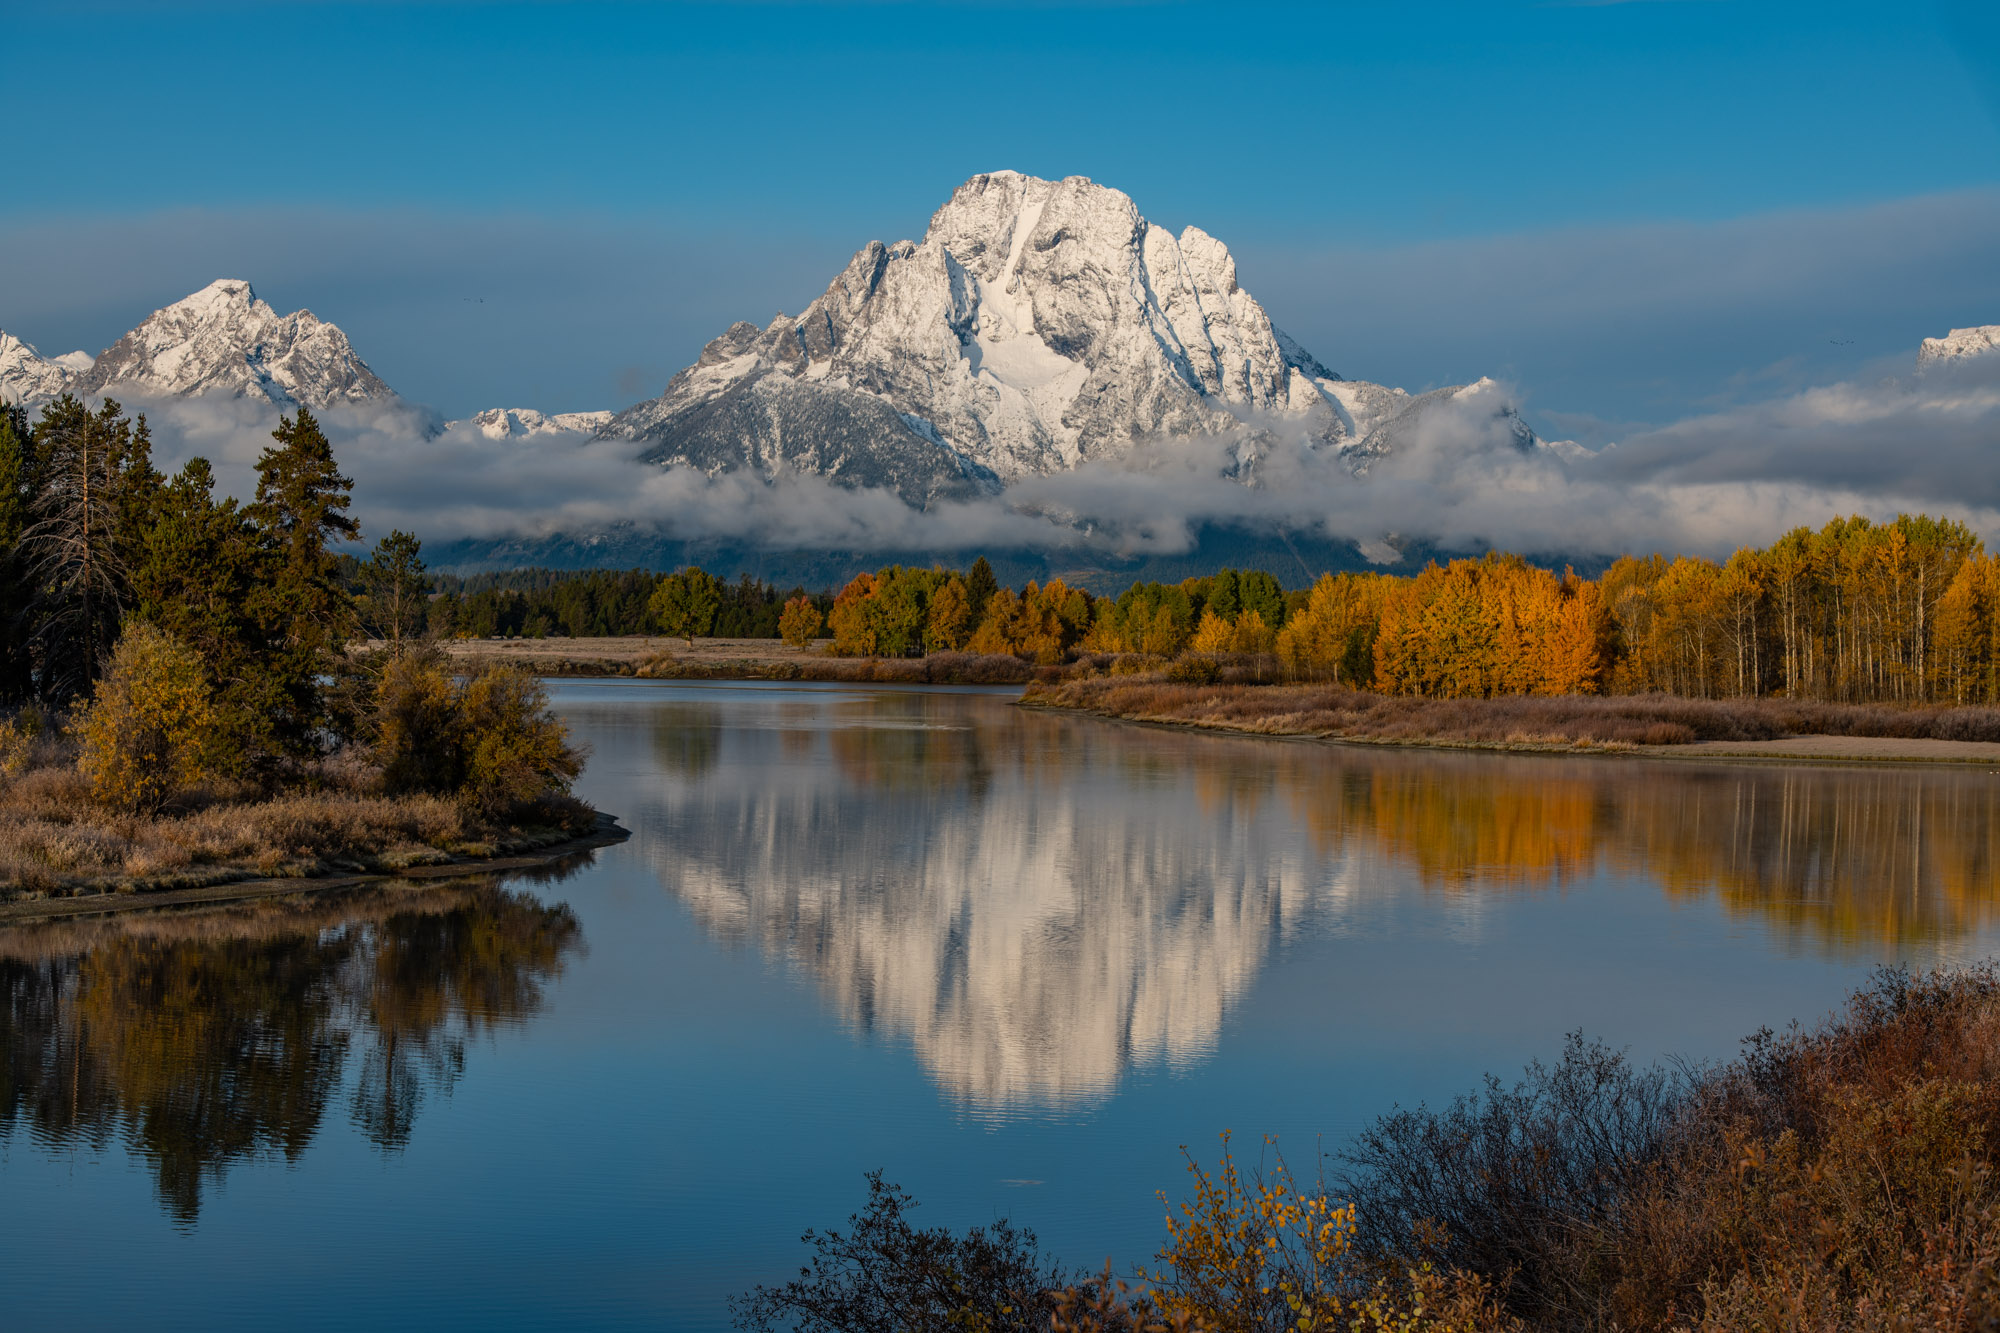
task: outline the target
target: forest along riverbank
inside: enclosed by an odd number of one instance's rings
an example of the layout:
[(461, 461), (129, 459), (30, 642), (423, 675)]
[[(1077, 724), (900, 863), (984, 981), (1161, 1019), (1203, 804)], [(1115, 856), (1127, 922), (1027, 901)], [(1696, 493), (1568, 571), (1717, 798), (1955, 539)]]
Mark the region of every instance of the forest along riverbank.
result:
[(1927, 707), (1769, 699), (1699, 700), (1666, 695), (1522, 697), (1443, 699), (1382, 695), (1325, 684), (1198, 683), (1171, 678), (1183, 671), (1131, 675), (1101, 675), (1029, 684), (1020, 702), (1025, 706), (1076, 711), (1129, 721), (1255, 734), (1309, 737), (1350, 742), (1488, 749), (1630, 753), (1658, 757), (1857, 761), (2000, 763), (2000, 709), (1985, 707)]

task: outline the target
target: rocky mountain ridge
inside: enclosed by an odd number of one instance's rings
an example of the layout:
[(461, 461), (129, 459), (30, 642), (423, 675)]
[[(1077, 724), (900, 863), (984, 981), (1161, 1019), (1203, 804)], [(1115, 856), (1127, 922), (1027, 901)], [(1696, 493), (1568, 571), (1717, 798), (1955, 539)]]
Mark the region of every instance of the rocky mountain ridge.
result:
[(35, 347), (10, 334), (0, 331), (0, 402), (36, 403), (50, 399), (65, 391), (78, 376), (90, 367), (93, 359), (81, 350), (54, 357), (43, 357)]
[(1951, 330), (1944, 338), (1925, 338), (1919, 346), (1916, 367), (1920, 370), (1973, 357), (2000, 353), (2000, 324)]
[(922, 241), (870, 242), (800, 316), (732, 326), (671, 381), (663, 396), (621, 412), (601, 433), (640, 442), (647, 460), (705, 471), (816, 472), (853, 486), (889, 486), (918, 505), (1126, 455), (1164, 438), (1235, 437), (1254, 456), (1259, 436), (1290, 435), (1359, 467), (1408, 431), (1408, 415), (1449, 400), (1465, 386), (1421, 395), (1336, 375), (1276, 327), (1240, 283), (1226, 245), (1191, 225), (1176, 236), (1144, 219), (1128, 196), (1079, 176), (1054, 181), (998, 171), (969, 179), (933, 216)]
[(98, 356), (70, 387), (81, 395), (105, 394), (119, 387), (159, 396), (186, 397), (215, 395), (259, 399), (284, 409), (332, 407), (390, 400), (395, 395), (355, 353), (343, 331), (304, 309), (281, 316), (243, 280), (223, 279), (156, 311)]
[(609, 411), (592, 411), (561, 413), (544, 413), (533, 409), (507, 408), (481, 410), (465, 420), (445, 422), (445, 428), (469, 427), (489, 439), (517, 439), (566, 434), (592, 434), (606, 426), (615, 414)]

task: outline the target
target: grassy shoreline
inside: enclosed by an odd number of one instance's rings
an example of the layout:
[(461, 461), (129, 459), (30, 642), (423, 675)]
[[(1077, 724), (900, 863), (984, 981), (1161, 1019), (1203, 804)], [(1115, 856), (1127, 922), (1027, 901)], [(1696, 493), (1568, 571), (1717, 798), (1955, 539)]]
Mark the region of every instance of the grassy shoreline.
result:
[(622, 842), (631, 835), (611, 815), (598, 813), (593, 831), (583, 834), (550, 831), (508, 839), (491, 854), (450, 857), (413, 865), (364, 867), (356, 871), (264, 877), (230, 872), (198, 882), (163, 880), (147, 886), (79, 888), (62, 897), (28, 893), (0, 900), (0, 927), (21, 923), (173, 907), (220, 905), (256, 899), (320, 893), (376, 886), (440, 881), (451, 882), (513, 872), (537, 870), (576, 855)]
[[(1524, 752), (1594, 753), (1697, 758), (1765, 758), (1787, 761), (2000, 762), (2000, 709), (1895, 707), (1762, 699), (1698, 700), (1665, 695), (1521, 697), (1446, 700), (1387, 696), (1317, 684), (1182, 683), (1158, 673), (1031, 682), (1020, 705), (1169, 727), (1362, 744)], [(1801, 749), (1805, 738), (1824, 743)]]

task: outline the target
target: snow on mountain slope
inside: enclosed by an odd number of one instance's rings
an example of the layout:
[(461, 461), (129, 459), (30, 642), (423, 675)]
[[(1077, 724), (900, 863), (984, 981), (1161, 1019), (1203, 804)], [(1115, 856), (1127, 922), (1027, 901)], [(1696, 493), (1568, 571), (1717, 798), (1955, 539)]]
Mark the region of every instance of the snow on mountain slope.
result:
[(214, 394), (263, 400), (283, 408), (324, 408), (391, 400), (395, 394), (358, 358), (341, 329), (302, 310), (281, 316), (243, 281), (224, 279), (159, 310), (100, 355), (73, 383), (79, 394), (100, 394), (120, 389), (164, 396), (190, 397)]
[(546, 414), (532, 409), (511, 408), (482, 410), (465, 420), (444, 423), (446, 430), (468, 424), (489, 439), (523, 438), (559, 434), (589, 434), (597, 432), (610, 422), (614, 414), (609, 411), (593, 411)]
[(1951, 330), (1945, 338), (1925, 338), (1918, 349), (1917, 366), (1919, 370), (1969, 357), (1989, 355), (2000, 351), (2000, 324)]
[(92, 358), (80, 351), (49, 358), (43, 358), (34, 347), (7, 333), (0, 331), (0, 403), (39, 404), (55, 397), (68, 388), (75, 377), (89, 368)]
[(1195, 226), (1175, 236), (1145, 219), (1127, 195), (1076, 176), (1056, 182), (1000, 171), (971, 178), (935, 213), (922, 242), (870, 243), (799, 317), (780, 316), (764, 329), (740, 322), (717, 339), (654, 400), (621, 412), (603, 434), (646, 442), (646, 459), (716, 473), (744, 466), (769, 476), (788, 469), (818, 472), (849, 485), (891, 486), (917, 505), (1126, 454), (1154, 440), (1277, 430), (1362, 462), (1367, 441), (1400, 415), (1428, 406), (1397, 389), (1341, 379), (1272, 325), (1261, 305), (1240, 287), (1228, 247)]

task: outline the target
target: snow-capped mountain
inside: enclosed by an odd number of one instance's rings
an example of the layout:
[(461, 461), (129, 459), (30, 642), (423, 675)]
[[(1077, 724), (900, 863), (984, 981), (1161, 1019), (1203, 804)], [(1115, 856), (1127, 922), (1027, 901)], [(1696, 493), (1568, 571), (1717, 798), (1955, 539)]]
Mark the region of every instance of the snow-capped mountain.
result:
[(489, 439), (513, 439), (562, 434), (594, 434), (608, 424), (615, 415), (609, 411), (592, 411), (546, 414), (532, 409), (508, 408), (481, 410), (465, 420), (446, 423), (446, 429), (468, 425)]
[(0, 332), (0, 402), (25, 403), (45, 401), (63, 392), (77, 376), (88, 369), (93, 361), (87, 354), (79, 351), (48, 358), (42, 357), (36, 348), (5, 332)]
[(287, 409), (303, 406), (314, 409), (394, 400), (395, 395), (354, 352), (344, 332), (303, 309), (283, 316), (257, 297), (248, 282), (226, 278), (157, 311), (97, 357), (69, 387), (81, 395), (124, 392), (179, 397), (218, 395), (259, 399)]
[(2000, 352), (2000, 324), (1951, 330), (1945, 338), (1925, 338), (1918, 349), (1917, 366), (1919, 370), (1967, 358)]
[(672, 380), (663, 396), (620, 413), (602, 433), (645, 442), (647, 460), (719, 472), (744, 466), (770, 476), (787, 469), (819, 473), (850, 485), (888, 486), (918, 504), (1128, 453), (1154, 439), (1286, 431), (1359, 464), (1394, 443), (1394, 423), (1458, 392), (1450, 389), (1417, 398), (1384, 386), (1340, 378), (1273, 326), (1260, 304), (1238, 285), (1234, 261), (1224, 244), (1191, 225), (1177, 237), (1146, 220), (1126, 194), (1075, 176), (1057, 182), (1002, 171), (970, 179), (935, 213), (921, 242), (870, 243), (799, 317), (781, 315), (765, 328), (736, 323)]

